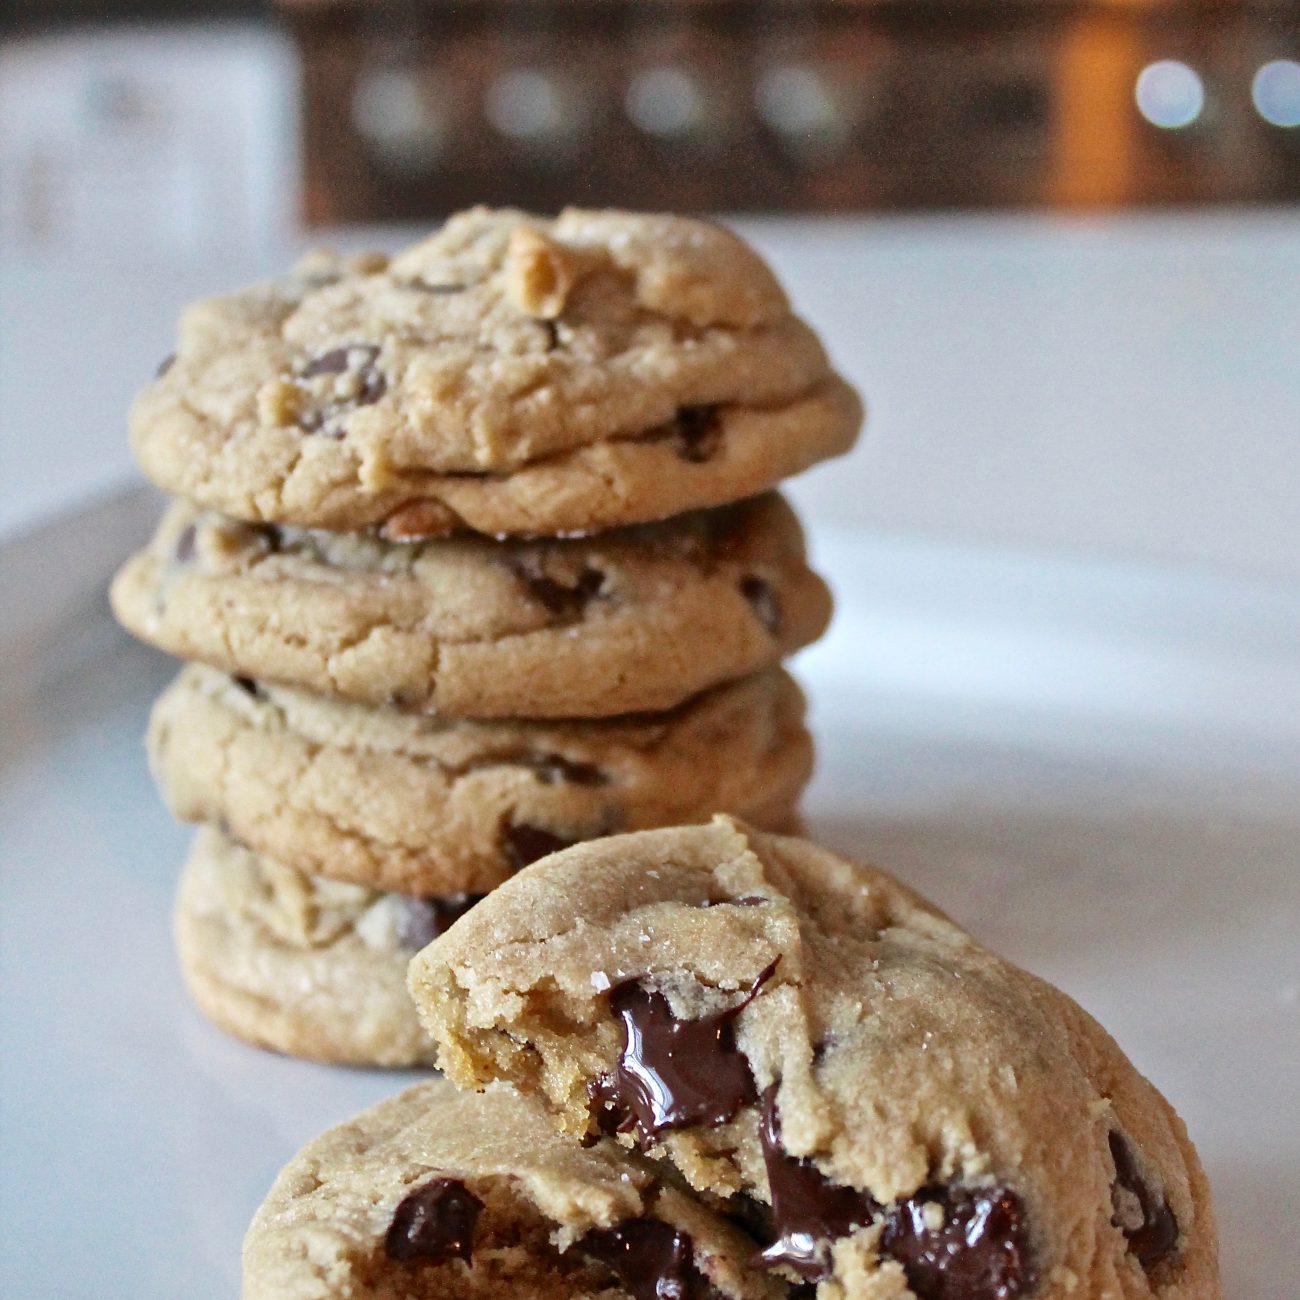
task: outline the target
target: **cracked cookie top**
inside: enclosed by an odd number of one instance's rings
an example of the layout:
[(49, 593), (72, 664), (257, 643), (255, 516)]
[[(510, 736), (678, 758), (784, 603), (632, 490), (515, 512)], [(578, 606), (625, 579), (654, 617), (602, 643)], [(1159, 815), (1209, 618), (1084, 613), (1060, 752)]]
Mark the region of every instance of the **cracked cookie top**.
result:
[(1072, 1296), (1220, 1300), (1214, 1215), (1204, 1175), (1179, 1118), (1098, 1024), (1063, 994), (983, 948), (934, 908), (890, 877), (800, 840), (763, 834), (721, 816), (710, 825), (619, 836), (553, 854), (506, 883), (412, 961), (409, 983), (446, 1075), (461, 1088), (503, 1082), (545, 1101), (556, 1126), (577, 1142), (608, 1134), (673, 1166), (702, 1197), (719, 1198), (759, 1241), (763, 1268), (795, 1284), (817, 1284), (820, 1300), (1060, 1300)]
[[(641, 521), (750, 494), (851, 443), (861, 415), (856, 400), (832, 374), (817, 337), (795, 316), (770, 270), (743, 241), (718, 226), (677, 217), (569, 210), (552, 221), (515, 211), (473, 210), (451, 218), (437, 233), (395, 257), (315, 255), (284, 279), (195, 304), (183, 314), (175, 353), (132, 406), (131, 437), (144, 471), (163, 487), (240, 518), (347, 530), (395, 519), (394, 528), (426, 535), (463, 528), (515, 534), (572, 531)], [(680, 507), (664, 499), (664, 471)]]

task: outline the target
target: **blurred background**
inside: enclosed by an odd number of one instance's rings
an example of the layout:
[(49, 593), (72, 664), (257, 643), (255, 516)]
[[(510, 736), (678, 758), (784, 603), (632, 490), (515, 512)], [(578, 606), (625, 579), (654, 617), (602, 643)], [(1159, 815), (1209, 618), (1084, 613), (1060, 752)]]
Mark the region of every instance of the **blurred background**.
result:
[(568, 202), (686, 210), (732, 218), (771, 258), (874, 407), (869, 440), (844, 467), (814, 474), (796, 489), (819, 520), (892, 533), (1300, 575), (1292, 522), (1300, 475), (1300, 225), (1300, 6), (1281, 0), (949, 0), (509, 0), (279, 0), (25, 0), (0, 11), (0, 538), (24, 535), (59, 511), (130, 480), (123, 419), (132, 392), (169, 350), (175, 312), (184, 299), (274, 272), (309, 245), (398, 244), (452, 209), (479, 201), (554, 210)]

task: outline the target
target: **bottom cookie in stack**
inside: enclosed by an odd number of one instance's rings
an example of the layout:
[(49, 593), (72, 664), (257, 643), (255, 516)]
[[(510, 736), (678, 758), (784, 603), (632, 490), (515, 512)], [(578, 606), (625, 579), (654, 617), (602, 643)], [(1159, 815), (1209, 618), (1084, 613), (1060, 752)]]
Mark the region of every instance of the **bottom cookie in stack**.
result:
[(669, 714), (584, 722), (473, 722), (368, 708), (190, 666), (157, 702), (150, 730), (150, 753), (164, 793), (178, 816), (208, 823), (197, 835), (179, 889), (175, 927), (183, 974), (197, 1005), (224, 1029), (257, 1045), (328, 1062), (398, 1066), (432, 1064), (432, 1053), (405, 989), (410, 957), (513, 871), (558, 848), (619, 829), (704, 820), (721, 807), (772, 829), (790, 827), (813, 761), (801, 692), (779, 669), (708, 692)]
[(551, 1134), (542, 1106), (505, 1089), (463, 1094), (438, 1080), (408, 1090), (312, 1141), (281, 1173), (246, 1234), (243, 1300), (435, 1300), (608, 1300), (677, 1297), (681, 1300), (772, 1300), (785, 1291), (747, 1266), (753, 1244), (739, 1230), (680, 1189), (649, 1161), (607, 1139), (584, 1149)]
[(404, 982), (409, 958), (479, 899), (475, 894), (422, 899), (309, 875), (252, 852), (213, 827), (203, 827), (196, 836), (179, 882), (175, 918), (177, 948), (185, 982), (197, 1006), (223, 1029), (251, 1043), (297, 1056), (337, 1063), (396, 1067), (433, 1064), (433, 1049), (419, 1024)]

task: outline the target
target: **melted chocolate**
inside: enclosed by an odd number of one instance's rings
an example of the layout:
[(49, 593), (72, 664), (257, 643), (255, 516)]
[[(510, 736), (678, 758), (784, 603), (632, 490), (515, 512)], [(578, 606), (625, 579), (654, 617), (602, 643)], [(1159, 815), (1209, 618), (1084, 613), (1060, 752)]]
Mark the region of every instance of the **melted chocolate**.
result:
[(700, 1124), (712, 1127), (728, 1122), (745, 1105), (756, 1100), (756, 1088), (749, 1062), (735, 1043), (732, 1021), (752, 1001), (776, 967), (773, 961), (734, 1007), (694, 1020), (678, 1020), (665, 996), (633, 980), (617, 986), (611, 993), (611, 1008), (623, 1023), (623, 1048), (613, 1072), (594, 1081), (591, 1090), (594, 1118), (603, 1132), (635, 1132), (639, 1145), (646, 1146), (664, 1131)]
[[(888, 1208), (881, 1234), (879, 1251), (902, 1264), (910, 1289), (919, 1300), (1013, 1300), (1027, 1293), (1035, 1281), (1030, 1259), (1024, 1203), (1009, 1188), (973, 1189), (937, 1186), (922, 1189), (909, 1199)], [(927, 1225), (927, 1205), (941, 1208), (944, 1220), (937, 1227)]]
[(681, 459), (690, 463), (705, 463), (715, 454), (721, 439), (721, 427), (716, 406), (684, 407), (678, 413), (673, 430), (678, 445), (677, 452)]
[(441, 1264), (455, 1258), (471, 1263), (474, 1227), (484, 1204), (458, 1180), (445, 1177), (435, 1177), (411, 1193), (398, 1205), (385, 1238), (385, 1250), (390, 1259), (398, 1261), (419, 1260)]
[(570, 847), (579, 842), (576, 838), (565, 837), (542, 828), (523, 823), (506, 823), (501, 831), (504, 851), (513, 871), (517, 871), (552, 853)]
[(591, 568), (584, 568), (572, 584), (563, 583), (542, 572), (535, 561), (528, 558), (520, 558), (509, 563), (510, 569), (526, 588), (531, 596), (554, 618), (574, 618), (582, 614), (589, 603), (599, 595), (604, 585), (605, 575), (599, 571)]
[(650, 1219), (629, 1220), (613, 1229), (595, 1229), (576, 1242), (574, 1249), (607, 1267), (635, 1300), (707, 1300), (717, 1294), (695, 1266), (690, 1237), (661, 1221)]
[[(771, 1198), (773, 1242), (759, 1257), (768, 1266), (783, 1265), (811, 1283), (830, 1275), (830, 1243), (883, 1216), (879, 1252), (901, 1264), (917, 1300), (1016, 1300), (1034, 1284), (1023, 1205), (1018, 1196), (1006, 1189), (927, 1188), (885, 1210), (869, 1193), (830, 1180), (808, 1159), (789, 1155), (781, 1144), (776, 1083), (763, 1091), (760, 1133)], [(928, 1226), (926, 1205), (940, 1205), (944, 1221), (937, 1227)]]
[(767, 581), (754, 575), (748, 575), (741, 580), (740, 587), (741, 594), (751, 607), (762, 625), (773, 636), (779, 635), (780, 623), (780, 613), (779, 604), (775, 591)]
[(463, 892), (448, 895), (429, 897), (411, 897), (404, 900), (405, 905), (400, 913), (397, 928), (399, 941), (409, 950), (418, 951), (444, 933), (457, 920), (484, 898), (484, 894)]
[(1131, 1145), (1125, 1137), (1112, 1130), (1109, 1135), (1109, 1146), (1116, 1173), (1116, 1187), (1130, 1194), (1137, 1201), (1142, 1220), (1140, 1224), (1129, 1222), (1118, 1215), (1111, 1221), (1123, 1231), (1130, 1252), (1134, 1254), (1144, 1269), (1149, 1271), (1176, 1251), (1179, 1230), (1176, 1219), (1166, 1200), (1157, 1197), (1140, 1175)]
[(816, 1281), (828, 1276), (830, 1264), (829, 1243), (872, 1221), (881, 1208), (870, 1195), (848, 1186), (833, 1183), (818, 1170), (810, 1159), (792, 1156), (783, 1149), (776, 1100), (778, 1085), (774, 1083), (763, 1092), (760, 1136), (772, 1204), (772, 1220), (775, 1239), (759, 1256), (764, 1265), (785, 1265), (806, 1280)]

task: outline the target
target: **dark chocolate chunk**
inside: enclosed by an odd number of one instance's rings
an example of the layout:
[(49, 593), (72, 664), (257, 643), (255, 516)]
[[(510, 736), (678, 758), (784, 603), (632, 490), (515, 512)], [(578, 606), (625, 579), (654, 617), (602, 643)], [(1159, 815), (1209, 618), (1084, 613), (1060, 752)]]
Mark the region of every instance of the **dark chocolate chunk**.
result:
[(1179, 1230), (1176, 1219), (1165, 1198), (1156, 1195), (1141, 1176), (1131, 1145), (1123, 1135), (1112, 1130), (1109, 1135), (1109, 1147), (1116, 1173), (1114, 1197), (1116, 1213), (1112, 1222), (1122, 1230), (1131, 1251), (1145, 1270), (1149, 1271), (1176, 1251)]
[(175, 543), (174, 552), (176, 562), (182, 564), (189, 564), (195, 557), (196, 551), (197, 531), (195, 525), (189, 523), (179, 534)]
[(397, 931), (399, 941), (409, 950), (418, 951), (441, 935), (456, 921), (486, 896), (480, 893), (460, 892), (441, 896), (407, 898), (399, 916)]
[(760, 1134), (772, 1205), (772, 1224), (775, 1238), (759, 1257), (765, 1266), (784, 1265), (806, 1280), (816, 1281), (828, 1276), (830, 1265), (829, 1243), (872, 1221), (881, 1207), (868, 1193), (829, 1180), (808, 1158), (791, 1156), (783, 1147), (776, 1099), (778, 1086), (775, 1082), (763, 1092)]
[(556, 350), (560, 344), (559, 328), (556, 322), (550, 319), (546, 319), (539, 322), (546, 334), (546, 351), (550, 352)]
[(607, 784), (608, 778), (601, 768), (593, 764), (572, 761), (556, 754), (542, 754), (512, 759), (512, 765), (528, 768), (533, 771), (544, 784), (553, 785), (564, 783), (583, 786), (598, 786)]
[[(807, 1158), (789, 1156), (782, 1146), (775, 1083), (763, 1092), (760, 1133), (771, 1198), (774, 1241), (759, 1257), (765, 1265), (784, 1265), (809, 1282), (829, 1276), (831, 1242), (883, 1216), (879, 1252), (901, 1264), (917, 1300), (1016, 1300), (1034, 1285), (1023, 1203), (1011, 1190), (931, 1186), (885, 1209), (868, 1193), (830, 1180)], [(942, 1222), (933, 1227), (928, 1220), (937, 1213), (927, 1205), (942, 1210)]]
[(561, 582), (544, 573), (534, 557), (523, 557), (509, 562), (510, 569), (526, 588), (531, 596), (541, 604), (555, 618), (573, 618), (579, 616), (590, 602), (600, 594), (606, 577), (599, 571), (588, 567), (583, 569), (572, 583)]
[(595, 1229), (583, 1236), (573, 1248), (582, 1254), (604, 1265), (636, 1300), (710, 1300), (718, 1294), (695, 1266), (690, 1236), (661, 1221), (652, 1219), (629, 1220), (612, 1229)]
[(361, 390), (352, 403), (356, 406), (363, 406), (375, 403), (387, 392), (387, 381), (384, 375), (377, 369), (368, 366), (361, 374)]
[(506, 823), (502, 829), (503, 848), (513, 870), (517, 871), (550, 854), (578, 843), (578, 839), (561, 836), (545, 829), (524, 823)]
[(260, 699), (264, 697), (264, 692), (256, 680), (247, 676), (238, 675), (232, 677), (233, 684), (253, 699)]
[(379, 349), (373, 345), (345, 345), (330, 350), (308, 361), (302, 368), (300, 373), (302, 378), (312, 378), (322, 375), (339, 375), (349, 369), (350, 356), (355, 351), (367, 354), (361, 365), (368, 365), (378, 355)]
[(682, 460), (692, 463), (703, 463), (709, 460), (716, 451), (721, 439), (721, 427), (716, 406), (684, 407), (678, 413), (674, 426), (674, 433), (678, 446), (678, 454)]
[[(387, 390), (387, 379), (374, 363), (381, 349), (374, 344), (348, 344), (328, 351), (307, 362), (298, 373), (302, 380), (324, 375), (340, 375), (352, 369), (358, 378), (359, 388), (355, 396), (345, 400), (329, 401), (321, 408), (303, 412), (298, 424), (305, 432), (316, 432), (324, 428), (329, 421), (349, 411), (378, 401)], [(335, 436), (341, 436), (342, 430), (337, 430)]]
[(779, 635), (780, 623), (780, 612), (779, 603), (775, 590), (767, 581), (754, 575), (748, 575), (741, 580), (740, 589), (742, 595), (766, 630), (774, 637)]
[(742, 1192), (732, 1195), (717, 1207), (725, 1218), (754, 1240), (760, 1242), (771, 1242), (775, 1236), (771, 1206), (746, 1193)]
[(460, 1180), (444, 1177), (435, 1177), (411, 1193), (398, 1205), (385, 1238), (385, 1250), (390, 1259), (398, 1261), (418, 1260), (439, 1263), (458, 1258), (471, 1263), (474, 1227), (484, 1204)]
[(647, 1146), (660, 1132), (695, 1125), (718, 1126), (732, 1119), (741, 1107), (756, 1100), (756, 1088), (749, 1062), (735, 1043), (732, 1021), (755, 998), (776, 967), (775, 961), (757, 979), (735, 1007), (693, 1020), (680, 1020), (673, 1013), (666, 996), (633, 980), (619, 985), (611, 992), (611, 1007), (623, 1026), (623, 1048), (613, 1072), (592, 1082), (593, 1117), (601, 1131), (634, 1132), (640, 1145)]
[(155, 379), (160, 379), (167, 374), (174, 364), (176, 360), (176, 354), (172, 353), (165, 357), (158, 366), (155, 373)]
[[(1030, 1258), (1029, 1237), (1023, 1201), (1007, 1188), (970, 1188), (935, 1186), (925, 1188), (887, 1210), (880, 1238), (880, 1252), (902, 1264), (910, 1289), (919, 1300), (1015, 1300), (1030, 1290), (1035, 1280)], [(933, 1227), (928, 1220), (942, 1212), (942, 1222)]]

